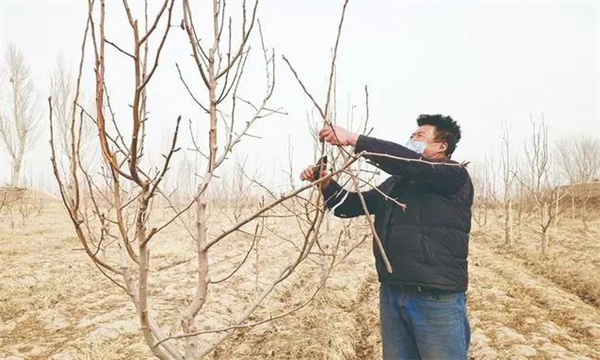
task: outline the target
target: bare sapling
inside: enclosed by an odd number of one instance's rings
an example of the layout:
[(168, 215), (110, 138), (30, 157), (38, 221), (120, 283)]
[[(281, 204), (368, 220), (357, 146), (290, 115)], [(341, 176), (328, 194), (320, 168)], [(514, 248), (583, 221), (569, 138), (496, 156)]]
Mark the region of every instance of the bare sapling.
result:
[[(212, 30), (205, 36), (199, 34), (196, 24), (204, 19), (197, 18), (191, 1), (164, 0), (152, 12), (144, 1), (142, 20), (137, 19), (139, 12), (126, 0), (119, 4), (100, 1), (88, 1), (88, 19), (81, 46), (81, 59), (70, 107), (68, 136), (69, 165), (64, 166), (59, 154), (53, 98), (49, 98), (51, 161), (62, 199), (83, 249), (104, 276), (127, 295), (134, 306), (143, 337), (154, 355), (161, 359), (195, 359), (204, 357), (237, 332), (288, 316), (308, 305), (323, 287), (331, 272), (355, 247), (351, 246), (344, 252), (340, 244), (350, 241), (350, 231), (341, 229), (336, 236), (324, 238), (320, 230), (325, 213), (322, 202), (304, 198), (302, 194), (349, 169), (361, 156), (357, 154), (349, 156), (343, 165), (318, 180), (283, 194), (276, 193), (255, 178), (252, 184), (263, 192), (264, 198), (257, 202), (250, 198), (251, 205), (238, 206), (226, 225), (215, 221), (218, 198), (209, 196), (221, 176), (220, 172), (239, 142), (260, 138), (250, 131), (259, 120), (284, 112), (268, 106), (275, 89), (275, 51), (267, 49), (257, 17), (258, 2), (241, 4), (241, 16), (235, 21), (227, 16), (226, 1), (213, 1), (209, 19)], [(187, 38), (191, 55), (191, 66), (176, 66), (179, 77), (175, 82), (185, 89), (202, 113), (190, 120), (191, 147), (184, 145), (180, 135), (184, 132), (181, 115), (160, 121), (170, 121), (170, 140), (159, 164), (155, 167), (148, 163), (146, 136), (155, 123), (149, 110), (152, 105), (150, 90), (160, 66), (165, 47), (175, 30)], [(171, 310), (179, 317), (176, 327), (169, 327), (153, 304), (161, 300), (153, 291), (153, 280), (180, 264), (193, 264), (196, 277), (184, 307)], [(296, 272), (315, 264), (321, 275), (316, 283), (308, 283), (301, 302), (275, 314), (263, 306), (272, 293)], [(192, 196), (177, 196), (178, 189), (167, 189), (166, 180), (182, 148), (202, 156), (202, 167), (192, 175), (200, 180)], [(239, 297), (238, 310), (216, 325), (202, 310), (214, 308), (227, 288), (222, 285), (236, 279), (252, 271), (253, 288), (250, 294)], [(250, 45), (257, 32), (259, 36), (259, 56), (265, 76), (263, 92), (258, 100), (244, 97), (242, 82), (251, 52)], [(152, 266), (153, 255), (167, 241), (177, 242), (170, 235), (178, 226), (194, 244), (193, 257), (158, 266)], [(131, 76), (129, 99), (122, 99), (130, 110), (126, 115), (118, 115), (108, 90), (110, 86), (125, 87), (124, 80), (112, 77), (108, 58), (116, 56), (127, 59)], [(134, 43), (127, 45), (106, 38), (105, 26), (113, 20), (106, 16), (106, 6), (119, 6)], [(84, 59), (90, 52), (94, 67), (95, 91), (95, 110), (88, 113), (79, 103)], [(101, 164), (93, 170), (82, 158), (84, 121), (91, 121), (96, 128)], [(262, 250), (282, 244), (288, 247), (284, 258), (278, 260), (279, 268), (268, 273), (263, 268)], [(298, 226), (300, 236), (294, 239), (281, 233), (272, 223), (291, 218)], [(244, 248), (242, 256), (224, 256), (223, 249), (242, 239)], [(194, 132), (194, 122), (206, 124), (207, 133)], [(180, 5), (182, 20), (174, 20), (175, 4)], [(261, 94), (253, 85), (252, 94)], [(329, 241), (328, 247), (318, 247)]]
[(525, 147), (527, 173), (516, 177), (529, 194), (533, 203), (536, 225), (531, 225), (527, 222), (522, 221), (521, 223), (536, 233), (540, 235), (540, 249), (542, 256), (546, 257), (549, 244), (549, 231), (554, 219), (561, 212), (554, 209), (553, 203), (559, 194), (559, 188), (552, 164), (551, 154), (548, 147), (548, 129), (543, 117), (539, 123), (531, 117), (532, 131), (531, 136)]
[(8, 79), (2, 79), (9, 84), (0, 84), (0, 136), (0, 140), (7, 151), (11, 162), (11, 175), (10, 186), (15, 187), (20, 186), (22, 166), (26, 154), (31, 151), (40, 134), (40, 130), (38, 126), (40, 115), (37, 96), (34, 86), (30, 68), (22, 52), (13, 44), (9, 44), (5, 60)]

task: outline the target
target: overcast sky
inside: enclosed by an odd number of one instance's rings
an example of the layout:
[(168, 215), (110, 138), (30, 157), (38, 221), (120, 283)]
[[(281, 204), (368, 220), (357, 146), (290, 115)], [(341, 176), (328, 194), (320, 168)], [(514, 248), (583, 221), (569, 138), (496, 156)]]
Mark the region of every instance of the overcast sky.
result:
[[(454, 156), (458, 160), (480, 160), (493, 144), (499, 142), (500, 122), (505, 119), (511, 123), (515, 136), (515, 151), (522, 151), (521, 142), (530, 130), (529, 116), (544, 114), (552, 139), (586, 133), (600, 140), (599, 61), (600, 8), (598, 1), (578, 2), (518, 1), (357, 1), (350, 0), (340, 46), (338, 69), (338, 121), (345, 121), (348, 103), (356, 104), (355, 118), (364, 116), (364, 85), (369, 86), (372, 135), (403, 144), (414, 129), (416, 116), (425, 113), (440, 113), (453, 116), (463, 128), (463, 137)], [(280, 56), (285, 55), (296, 67), (302, 77), (318, 98), (323, 99), (342, 1), (279, 1), (263, 1), (258, 10), (267, 46), (275, 48), (277, 63), (277, 88), (270, 107), (282, 107), (289, 115), (264, 118), (251, 133), (262, 136), (261, 140), (250, 138), (238, 149), (269, 179), (288, 166), (288, 140), (294, 146), (293, 164), (298, 170), (314, 158), (306, 118), (312, 108)], [(13, 42), (22, 50), (31, 68), (42, 108), (49, 93), (49, 76), (60, 53), (71, 67), (76, 67), (86, 16), (86, 0), (56, 1), (0, 0), (0, 49), (3, 62), (7, 43)], [(207, 123), (185, 91), (177, 75), (174, 63), (179, 63), (195, 88), (201, 90), (200, 79), (191, 66), (189, 58), (190, 48), (183, 31), (173, 27), (158, 73), (149, 90), (151, 118), (149, 139), (160, 145), (179, 114), (196, 122)], [(107, 48), (109, 59), (107, 65), (109, 91), (123, 114), (119, 121), (127, 122), (127, 104), (131, 102), (131, 63), (112, 48)], [(132, 40), (120, 1), (107, 1), (107, 31), (109, 39), (127, 48)], [(47, 143), (45, 136), (34, 153), (26, 159), (26, 176), (38, 178), (50, 177)], [(256, 50), (243, 91), (248, 98), (259, 98), (263, 85), (260, 55)], [(0, 183), (10, 178), (9, 155), (3, 148), (0, 152)], [(207, 2), (194, 2), (197, 24), (210, 21)], [(178, 25), (182, 15), (177, 3), (173, 23)], [(89, 85), (93, 70), (88, 63), (86, 80)], [(239, 1), (229, 1), (228, 8), (239, 9)], [(143, 18), (138, 6), (134, 6), (137, 18)], [(43, 117), (42, 126), (47, 127), (47, 116)], [(159, 3), (152, 2), (154, 12)]]

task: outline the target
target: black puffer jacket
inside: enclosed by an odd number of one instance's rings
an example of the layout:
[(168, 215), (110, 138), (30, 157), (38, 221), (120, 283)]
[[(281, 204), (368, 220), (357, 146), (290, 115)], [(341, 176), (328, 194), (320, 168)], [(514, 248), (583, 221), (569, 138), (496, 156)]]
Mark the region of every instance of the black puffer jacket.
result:
[[(373, 164), (392, 176), (377, 187), (380, 191), (406, 205), (405, 211), (374, 189), (362, 192), (369, 212), (375, 216), (375, 228), (382, 242), (393, 269), (392, 273), (387, 272), (378, 249), (374, 245), (374, 251), (379, 280), (386, 283), (402, 285), (418, 285), (446, 291), (466, 291), (468, 283), (468, 264), (467, 259), (473, 197), (473, 186), (467, 171), (463, 166), (433, 165), (417, 162), (409, 162), (376, 155), (365, 156)], [(342, 189), (340, 185), (333, 181), (323, 191), (327, 207), (334, 210), (336, 216), (346, 218), (365, 215), (358, 194)], [(401, 145), (360, 135), (355, 149), (356, 153), (364, 151), (381, 154), (387, 154), (398, 157), (419, 159), (419, 155)], [(454, 161), (446, 161), (456, 165)]]

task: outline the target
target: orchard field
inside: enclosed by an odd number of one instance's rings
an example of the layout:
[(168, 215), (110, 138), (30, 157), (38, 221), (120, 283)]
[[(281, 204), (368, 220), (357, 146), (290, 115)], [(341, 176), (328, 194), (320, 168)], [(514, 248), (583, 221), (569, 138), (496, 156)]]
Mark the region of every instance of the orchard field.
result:
[[(471, 359), (600, 359), (600, 223), (597, 217), (591, 219), (586, 231), (579, 220), (564, 216), (551, 232), (548, 253), (544, 259), (539, 254), (539, 236), (522, 227), (515, 232), (515, 244), (511, 250), (503, 246), (503, 232), (491, 221), (481, 229), (473, 230), (470, 245), (470, 286), (467, 294), (472, 335), (470, 353)], [(46, 196), (43, 204), (25, 216), (16, 211), (3, 213), (0, 230), (0, 358), (5, 359), (149, 359), (153, 357), (139, 330), (139, 323), (133, 306), (124, 292), (102, 275), (82, 250), (60, 201)], [(365, 241), (335, 268), (324, 287), (308, 305), (285, 317), (248, 329), (240, 330), (208, 356), (213, 359), (381, 359), (378, 311), (378, 284), (374, 268), (371, 242)], [(152, 309), (160, 313), (157, 321), (174, 331), (178, 328), (176, 310), (191, 297), (195, 275), (195, 250), (192, 242), (181, 241), (183, 234), (173, 231), (156, 240), (150, 265), (156, 273), (150, 279), (150, 294)], [(265, 234), (249, 264), (225, 282), (215, 285), (209, 296), (219, 297), (202, 310), (198, 317), (199, 323), (208, 328), (226, 324), (226, 315), (241, 311), (240, 297), (252, 297), (253, 289), (276, 268), (287, 247), (279, 235), (292, 238), (290, 219), (272, 217), (267, 223), (278, 235)], [(312, 293), (309, 289), (318, 274), (319, 268), (308, 264), (283, 283), (256, 313), (255, 317), (292, 308)], [(220, 244), (210, 266), (231, 258), (242, 259), (248, 248), (248, 236), (238, 235)], [(216, 227), (226, 227), (231, 220), (226, 207), (209, 215)], [(327, 229), (332, 235), (345, 221), (326, 215)], [(354, 227), (356, 240), (369, 230), (358, 221)]]

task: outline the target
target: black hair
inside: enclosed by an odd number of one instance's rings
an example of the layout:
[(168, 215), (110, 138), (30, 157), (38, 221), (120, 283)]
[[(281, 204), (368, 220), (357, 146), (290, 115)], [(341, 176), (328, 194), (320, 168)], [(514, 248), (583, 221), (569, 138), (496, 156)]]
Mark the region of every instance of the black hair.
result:
[(435, 134), (436, 140), (446, 142), (448, 146), (445, 152), (448, 158), (449, 158), (456, 148), (457, 143), (461, 140), (461, 130), (459, 125), (449, 116), (444, 116), (439, 114), (429, 115), (422, 114), (417, 119), (418, 126), (429, 125), (434, 126), (436, 129)]

